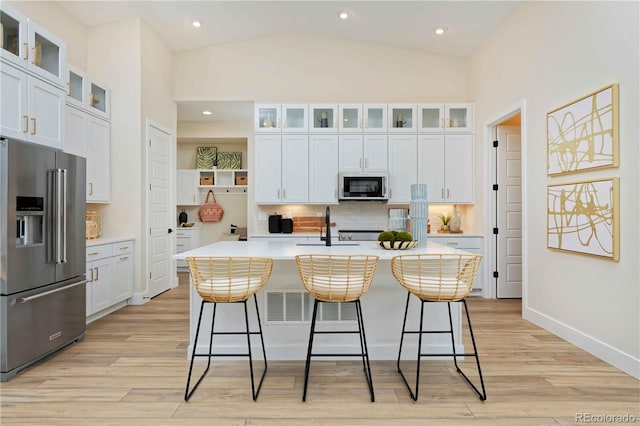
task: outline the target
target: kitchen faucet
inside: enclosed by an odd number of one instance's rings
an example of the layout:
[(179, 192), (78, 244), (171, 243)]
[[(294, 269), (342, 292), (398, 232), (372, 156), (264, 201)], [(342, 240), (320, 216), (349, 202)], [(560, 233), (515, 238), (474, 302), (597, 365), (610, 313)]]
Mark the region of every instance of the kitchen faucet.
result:
[(325, 218), (325, 222), (326, 230), (324, 238), (322, 235), (322, 229), (320, 229), (320, 239), (321, 241), (325, 241), (325, 245), (327, 246), (331, 246), (331, 240), (330, 223), (331, 225), (330, 218), (330, 210), (329, 206), (326, 207)]

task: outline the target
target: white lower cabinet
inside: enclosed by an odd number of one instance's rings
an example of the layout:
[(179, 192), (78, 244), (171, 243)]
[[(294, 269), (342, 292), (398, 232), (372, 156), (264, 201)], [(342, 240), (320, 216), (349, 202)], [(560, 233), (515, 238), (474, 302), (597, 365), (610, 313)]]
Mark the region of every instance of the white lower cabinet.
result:
[[(442, 236), (430, 234), (428, 236), (428, 240), (450, 247), (464, 251), (482, 255), (483, 253), (483, 237), (479, 236), (458, 237)], [(473, 287), (473, 292), (476, 293), (483, 289), (484, 274), (485, 266), (484, 268), (485, 259), (483, 258), (480, 265), (476, 280)]]
[[(190, 228), (177, 228), (176, 233), (176, 253), (180, 253), (183, 252), (200, 247), (200, 227), (192, 227)], [(182, 260), (177, 260), (176, 265), (178, 269), (187, 268), (186, 261)]]
[(86, 275), (87, 279), (86, 290), (86, 314), (88, 323), (100, 318), (126, 305), (126, 301), (133, 295), (133, 239), (109, 243), (92, 245), (87, 246), (86, 255)]

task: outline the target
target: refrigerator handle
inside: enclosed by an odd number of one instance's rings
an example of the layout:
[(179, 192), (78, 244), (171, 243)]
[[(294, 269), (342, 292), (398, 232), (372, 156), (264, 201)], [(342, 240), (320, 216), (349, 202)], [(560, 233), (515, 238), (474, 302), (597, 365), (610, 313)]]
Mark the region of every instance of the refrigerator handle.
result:
[(61, 223), (62, 221), (62, 234), (61, 232), (62, 240), (61, 263), (67, 263), (67, 203), (67, 194), (68, 190), (67, 177), (68, 174), (66, 169), (62, 169), (61, 174), (63, 182), (62, 187), (63, 191), (61, 208), (62, 212)]
[(66, 197), (65, 187), (66, 185), (66, 174), (64, 169), (55, 169), (55, 211), (54, 215), (55, 219), (55, 264), (66, 263), (66, 243), (66, 217), (65, 219)]

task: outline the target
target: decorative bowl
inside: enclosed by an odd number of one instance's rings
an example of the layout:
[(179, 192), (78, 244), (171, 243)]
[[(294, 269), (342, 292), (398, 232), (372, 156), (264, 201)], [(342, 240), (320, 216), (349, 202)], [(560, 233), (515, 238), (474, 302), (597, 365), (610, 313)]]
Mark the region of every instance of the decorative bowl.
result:
[(403, 250), (410, 249), (416, 246), (417, 240), (412, 241), (396, 241), (392, 243), (391, 241), (378, 241), (378, 245), (383, 248), (389, 250)]
[(182, 222), (181, 227), (192, 227), (196, 224), (192, 222), (188, 223), (183, 223)]

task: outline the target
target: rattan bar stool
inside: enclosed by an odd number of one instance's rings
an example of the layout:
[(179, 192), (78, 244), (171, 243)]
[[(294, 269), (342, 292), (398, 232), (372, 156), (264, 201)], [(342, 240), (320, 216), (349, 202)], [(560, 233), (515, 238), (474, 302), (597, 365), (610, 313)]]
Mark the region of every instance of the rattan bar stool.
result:
[[(471, 290), (475, 281), (482, 256), (470, 254), (419, 254), (394, 256), (391, 263), (393, 275), (401, 285), (408, 290), (403, 324), (397, 363), (397, 369), (406, 385), (413, 400), (418, 400), (420, 372), (420, 364), (422, 357), (433, 357), (452, 356), (456, 369), (477, 394), (482, 401), (486, 400), (486, 393), (475, 340), (468, 309), (465, 298)], [(461, 302), (464, 306), (468, 325), (473, 346), (473, 353), (456, 353), (451, 308), (451, 302)], [(415, 393), (411, 388), (400, 367), (400, 362), (404, 338), (405, 334), (418, 334), (418, 351)], [(449, 316), (449, 330), (423, 330), (424, 305), (428, 302), (446, 302)], [(452, 353), (440, 353), (428, 354), (422, 353), (422, 335), (430, 333), (447, 333), (451, 335)], [(406, 323), (411, 293), (421, 300), (420, 323), (418, 331), (406, 331)], [(476, 361), (482, 392), (475, 386), (458, 365), (457, 358), (466, 356), (474, 357)]]
[[(362, 255), (328, 255), (312, 254), (314, 255), (296, 255), (296, 263), (300, 277), (307, 291), (314, 296), (314, 305), (305, 368), (304, 390), (302, 400), (306, 401), (307, 389), (311, 357), (351, 357), (358, 356), (362, 358), (364, 372), (370, 393), (372, 403), (375, 399), (361, 305), (359, 298), (369, 290), (378, 261), (378, 256)], [(355, 303), (358, 331), (332, 331), (326, 330), (316, 331), (316, 320), (319, 303), (336, 303), (334, 302)], [(313, 353), (312, 348), (315, 334), (359, 334), (361, 353)]]
[[(273, 266), (272, 258), (256, 257), (187, 257), (186, 260), (194, 287), (202, 299), (188, 376), (184, 400), (188, 401), (208, 371), (213, 357), (245, 356), (249, 358), (252, 395), (254, 402), (257, 398), (267, 370), (267, 360), (256, 294), (270, 278)], [(245, 331), (218, 332), (214, 330), (217, 303), (240, 303), (244, 304)], [(246, 335), (247, 341), (248, 353), (233, 354), (213, 353), (213, 335)], [(197, 346), (204, 305), (213, 302), (213, 310), (208, 353), (196, 353)], [(264, 363), (264, 370), (257, 388), (255, 387), (251, 346), (251, 335), (259, 335), (261, 340)], [(191, 390), (189, 390), (194, 361), (196, 357), (208, 357), (207, 367)], [(247, 305), (247, 301), (252, 295), (254, 300), (259, 331), (250, 331)]]

